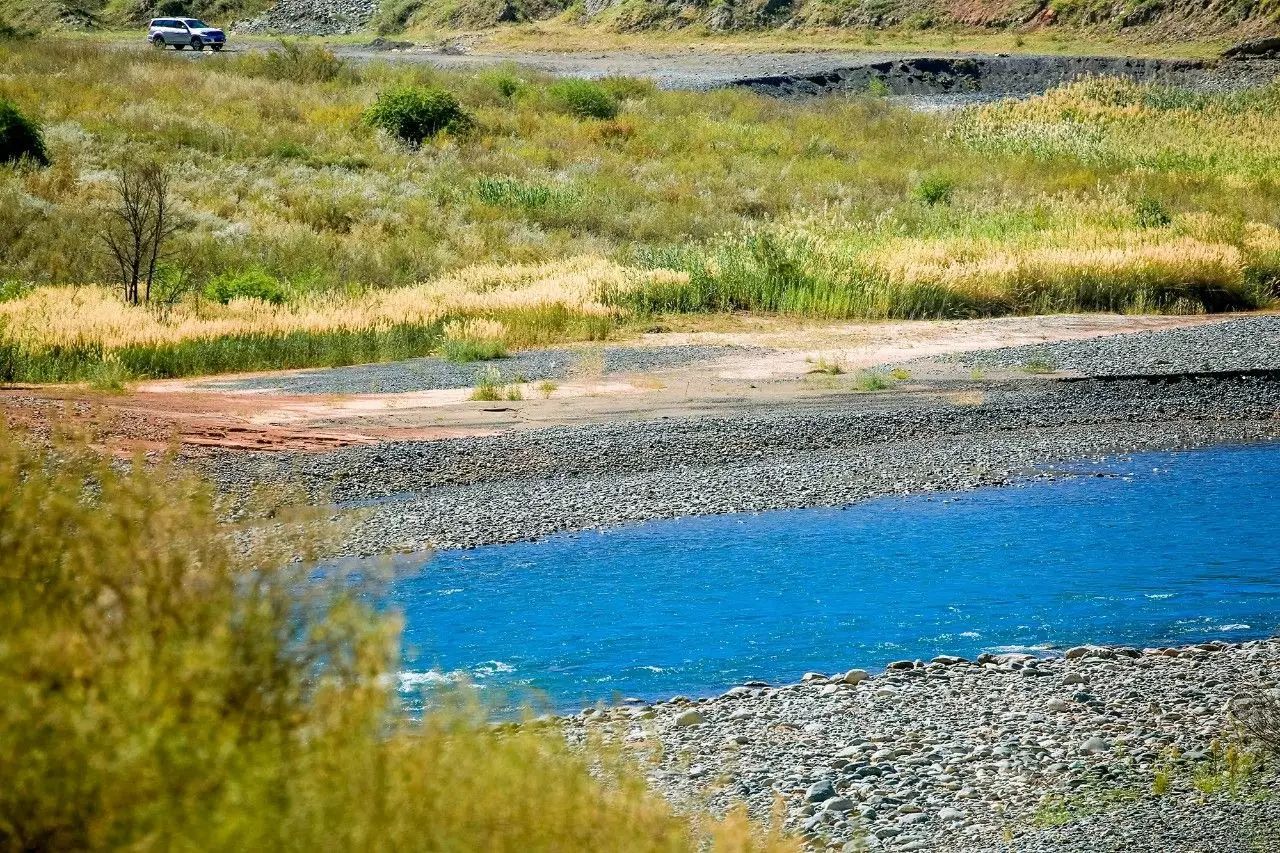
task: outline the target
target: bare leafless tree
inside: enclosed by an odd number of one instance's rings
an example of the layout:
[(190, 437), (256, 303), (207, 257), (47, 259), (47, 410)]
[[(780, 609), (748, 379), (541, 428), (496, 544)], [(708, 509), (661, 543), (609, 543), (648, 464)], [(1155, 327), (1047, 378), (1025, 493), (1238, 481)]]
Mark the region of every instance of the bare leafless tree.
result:
[(128, 162), (117, 169), (113, 186), (116, 198), (100, 235), (116, 264), (125, 300), (134, 305), (150, 301), (152, 287), (165, 242), (179, 230), (181, 224), (172, 207), (171, 175), (163, 166), (152, 162), (137, 164)]

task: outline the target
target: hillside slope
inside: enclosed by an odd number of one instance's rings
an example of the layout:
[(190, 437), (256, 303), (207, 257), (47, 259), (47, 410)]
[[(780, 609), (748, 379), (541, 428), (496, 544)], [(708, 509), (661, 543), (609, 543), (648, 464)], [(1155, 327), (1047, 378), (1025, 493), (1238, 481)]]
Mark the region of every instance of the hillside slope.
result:
[(133, 26), (159, 15), (189, 15), (208, 19), (222, 24), (252, 16), (272, 5), (273, 0), (0, 0), (0, 20), (23, 30), (42, 31), (61, 29), (91, 29)]
[(1250, 37), (1280, 32), (1280, 0), (0, 0), (0, 20), (30, 28), (70, 27), (87, 28), (133, 25), (158, 14), (191, 14), (226, 24), (257, 18), (255, 30), (324, 35), (366, 28), (388, 34), (416, 28), (472, 29), (551, 19), (621, 31), (700, 29), (719, 32), (832, 28), (914, 30), (918, 31), (968, 29), (1033, 32), (1061, 30), (1079, 34), (1120, 35), (1149, 40), (1196, 41)]
[(489, 26), (504, 22), (537, 20), (561, 15), (578, 22), (602, 24), (617, 30), (672, 29), (697, 26), (716, 31), (752, 30), (773, 28), (800, 29), (823, 27), (922, 29), (962, 27), (1034, 30), (1055, 27), (1148, 35), (1153, 38), (1198, 39), (1256, 35), (1274, 30), (1280, 15), (1280, 0), (573, 0), (382, 0), (380, 23), (385, 30), (414, 25)]

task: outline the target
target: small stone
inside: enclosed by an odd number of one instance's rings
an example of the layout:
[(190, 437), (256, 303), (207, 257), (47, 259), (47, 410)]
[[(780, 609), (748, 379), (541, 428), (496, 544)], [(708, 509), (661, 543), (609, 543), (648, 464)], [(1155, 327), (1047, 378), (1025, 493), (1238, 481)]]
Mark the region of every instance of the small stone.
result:
[(805, 794), (805, 802), (812, 803), (823, 803), (836, 797), (837, 796), (834, 786), (830, 780), (821, 780), (809, 786)]
[(823, 810), (827, 812), (845, 812), (852, 811), (855, 807), (854, 803), (849, 799), (844, 797), (836, 797), (826, 800), (822, 805)]
[(674, 718), (675, 725), (682, 727), (690, 727), (704, 724), (706, 720), (704, 716), (696, 710), (691, 709), (681, 713)]
[(940, 655), (933, 658), (931, 662), (948, 666), (953, 666), (965, 663), (969, 663), (966, 658), (948, 655)]
[(1081, 751), (1091, 754), (1099, 754), (1109, 752), (1111, 748), (1109, 743), (1101, 737), (1094, 736), (1087, 739), (1080, 747)]
[(870, 674), (864, 669), (851, 669), (845, 673), (842, 679), (845, 683), (855, 685), (867, 680), (870, 678)]

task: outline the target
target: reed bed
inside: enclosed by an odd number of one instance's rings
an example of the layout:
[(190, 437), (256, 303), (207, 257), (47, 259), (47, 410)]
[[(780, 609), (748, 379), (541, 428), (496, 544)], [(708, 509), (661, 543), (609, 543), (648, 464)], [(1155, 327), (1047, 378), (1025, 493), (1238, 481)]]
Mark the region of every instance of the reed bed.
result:
[(804, 316), (927, 319), (1080, 311), (1197, 313), (1258, 308), (1275, 300), (1280, 232), (1260, 224), (1233, 235), (1218, 234), (1203, 220), (1188, 219), (1180, 227), (1142, 233), (1072, 229), (999, 237), (968, 236), (949, 240), (910, 238), (871, 240), (837, 231), (781, 227), (722, 242), (708, 250), (684, 250), (655, 253), (643, 258), (648, 264), (685, 270), (688, 281), (651, 280), (611, 296), (617, 303), (642, 313), (706, 311), (768, 311)]
[(424, 355), (451, 341), (491, 342), (492, 351), (559, 340), (601, 339), (617, 324), (621, 310), (602, 301), (601, 293), (623, 291), (652, 279), (673, 280), (672, 272), (634, 272), (602, 258), (584, 257), (553, 264), (472, 267), (431, 283), (355, 294), (317, 293), (280, 305), (254, 299), (235, 299), (224, 305), (206, 300), (188, 300), (164, 312), (127, 304), (104, 286), (34, 288), (21, 297), (0, 302), (0, 378), (9, 381), (62, 381), (94, 378), (104, 365), (116, 365), (131, 377), (163, 377), (245, 370), (359, 363)]

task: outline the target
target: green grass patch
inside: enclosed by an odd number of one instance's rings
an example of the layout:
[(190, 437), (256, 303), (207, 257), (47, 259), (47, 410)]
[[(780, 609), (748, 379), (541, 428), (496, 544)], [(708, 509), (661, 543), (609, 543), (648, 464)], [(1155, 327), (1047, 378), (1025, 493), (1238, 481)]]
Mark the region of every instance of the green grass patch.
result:
[(105, 352), (98, 347), (68, 348), (30, 353), (14, 343), (0, 339), (0, 381), (36, 383), (98, 382), (106, 369), (121, 381), (209, 375), (224, 373), (339, 366), (390, 361), (423, 356), (437, 350), (441, 342), (440, 324), (429, 326), (411, 326), (317, 333), (303, 332), (281, 335), (238, 335), (159, 346), (128, 347)]
[(465, 363), (503, 358), (509, 356), (505, 341), (493, 339), (446, 339), (441, 345), (441, 355), (447, 360), (458, 363)]

